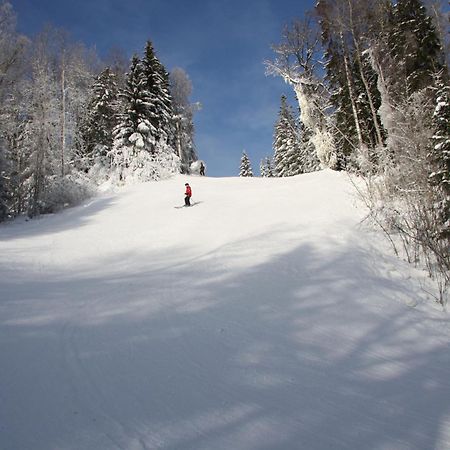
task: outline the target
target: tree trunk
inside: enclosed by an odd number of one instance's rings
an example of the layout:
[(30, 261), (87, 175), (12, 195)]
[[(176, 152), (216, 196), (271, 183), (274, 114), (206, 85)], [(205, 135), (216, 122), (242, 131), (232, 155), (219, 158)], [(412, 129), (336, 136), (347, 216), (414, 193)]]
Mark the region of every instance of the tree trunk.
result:
[(343, 51), (343, 55), (346, 78), (352, 109), (355, 125), (358, 137), (359, 147), (360, 145), (360, 149), (364, 144), (357, 110), (356, 105), (355, 93), (354, 92), (351, 74), (348, 61), (347, 48), (345, 44), (343, 34), (341, 30), (339, 34), (340, 36)]
[(352, 10), (351, 0), (348, 0), (349, 9), (350, 13), (350, 24), (351, 32), (353, 40), (355, 47), (358, 65), (361, 78), (363, 82), (368, 99), (372, 117), (376, 132), (377, 146), (382, 146), (383, 141), (380, 124), (378, 120), (377, 114), (371, 94), (369, 85), (364, 73), (362, 61), (362, 55), (360, 49), (359, 44), (354, 32), (353, 17), (353, 8)]

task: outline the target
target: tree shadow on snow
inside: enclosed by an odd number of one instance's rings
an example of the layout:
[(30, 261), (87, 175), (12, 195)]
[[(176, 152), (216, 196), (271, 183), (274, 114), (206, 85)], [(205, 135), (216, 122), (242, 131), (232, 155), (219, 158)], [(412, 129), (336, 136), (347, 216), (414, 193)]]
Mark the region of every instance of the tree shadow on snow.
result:
[(22, 217), (9, 222), (0, 223), (0, 242), (13, 238), (20, 238), (57, 233), (70, 229), (76, 229), (88, 223), (91, 216), (93, 216), (108, 208), (116, 200), (112, 197), (97, 197), (87, 200), (83, 204), (65, 209), (54, 214), (45, 214), (29, 219)]
[(133, 255), (118, 255), (115, 261), (108, 261), (111, 273), (98, 276), (87, 271), (69, 274), (57, 280), (33, 275), (22, 277), (20, 286), (13, 280), (5, 280), (1, 286), (15, 306), (0, 321), (2, 360), (1, 385), (10, 387), (2, 396), (0, 447), (12, 449), (108, 449), (112, 448), (219, 449), (401, 449), (416, 450), (444, 448), (450, 413), (450, 349), (448, 335), (439, 334), (445, 319), (431, 318), (403, 304), (405, 298), (421, 300), (408, 282), (387, 278), (379, 267), (373, 266), (374, 257), (357, 244), (329, 237), (326, 250), (299, 243), (291, 252), (269, 257), (256, 264), (242, 263), (267, 244), (263, 234), (244, 242), (237, 242), (180, 263), (185, 249), (173, 249), (173, 264), (167, 264), (167, 255), (154, 254), (152, 266), (141, 254), (133, 270), (120, 270), (120, 262)]

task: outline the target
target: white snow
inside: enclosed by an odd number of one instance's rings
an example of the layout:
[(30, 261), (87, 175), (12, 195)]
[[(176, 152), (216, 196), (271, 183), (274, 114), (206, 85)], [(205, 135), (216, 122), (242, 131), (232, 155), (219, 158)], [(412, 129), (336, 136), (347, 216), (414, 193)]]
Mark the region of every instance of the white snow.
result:
[[(346, 174), (327, 171), (283, 179), (184, 177), (132, 186), (115, 193), (106, 193), (82, 206), (27, 222), (22, 220), (0, 226), (0, 444), (2, 450), (214, 449), (450, 450), (450, 331), (448, 314), (439, 310), (431, 300), (432, 288), (424, 273), (395, 258), (381, 234), (360, 223), (366, 212), (358, 203)], [(194, 208), (182, 209), (185, 181), (192, 185)]]

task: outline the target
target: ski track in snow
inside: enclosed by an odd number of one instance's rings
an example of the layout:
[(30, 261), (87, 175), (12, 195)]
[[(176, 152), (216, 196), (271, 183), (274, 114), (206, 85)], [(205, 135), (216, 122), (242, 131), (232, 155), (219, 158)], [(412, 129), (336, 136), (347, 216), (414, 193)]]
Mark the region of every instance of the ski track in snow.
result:
[[(434, 289), (424, 273), (395, 258), (382, 234), (361, 223), (364, 213), (345, 174), (327, 171), (285, 179), (216, 179), (178, 176), (171, 180), (128, 187), (115, 194), (109, 193), (57, 215), (0, 225), (0, 450), (300, 449), (450, 450), (450, 331), (448, 314), (439, 310), (428, 293)], [(193, 189), (196, 208), (173, 208), (183, 200), (184, 182), (188, 179)]]

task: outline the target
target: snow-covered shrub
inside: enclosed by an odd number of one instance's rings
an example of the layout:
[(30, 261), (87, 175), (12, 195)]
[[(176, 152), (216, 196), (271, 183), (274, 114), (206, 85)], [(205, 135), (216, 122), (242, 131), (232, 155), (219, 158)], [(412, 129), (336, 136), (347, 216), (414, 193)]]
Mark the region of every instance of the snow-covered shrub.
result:
[(50, 213), (55, 212), (67, 207), (74, 206), (81, 203), (81, 202), (95, 194), (95, 188), (90, 182), (89, 178), (80, 174), (71, 174), (64, 177), (65, 178), (56, 177), (50, 180), (45, 194), (41, 202), (40, 209), (40, 213)]
[[(371, 211), (371, 215), (387, 234), (399, 254), (401, 250), (409, 262), (426, 266), (431, 276), (437, 281), (441, 294), (440, 303), (446, 303), (446, 292), (450, 284), (450, 255), (448, 249), (448, 241), (441, 236), (442, 223), (439, 219), (439, 214), (435, 206), (439, 201), (439, 192), (429, 180), (434, 171), (435, 164), (429, 153), (433, 143), (433, 116), (435, 109), (430, 91), (425, 89), (412, 95), (403, 104), (392, 107), (381, 107), (381, 119), (388, 132), (387, 144), (385, 148), (379, 150), (379, 173), (375, 176), (362, 172), (366, 179), (367, 189), (363, 196)], [(389, 101), (387, 94), (382, 100)]]

